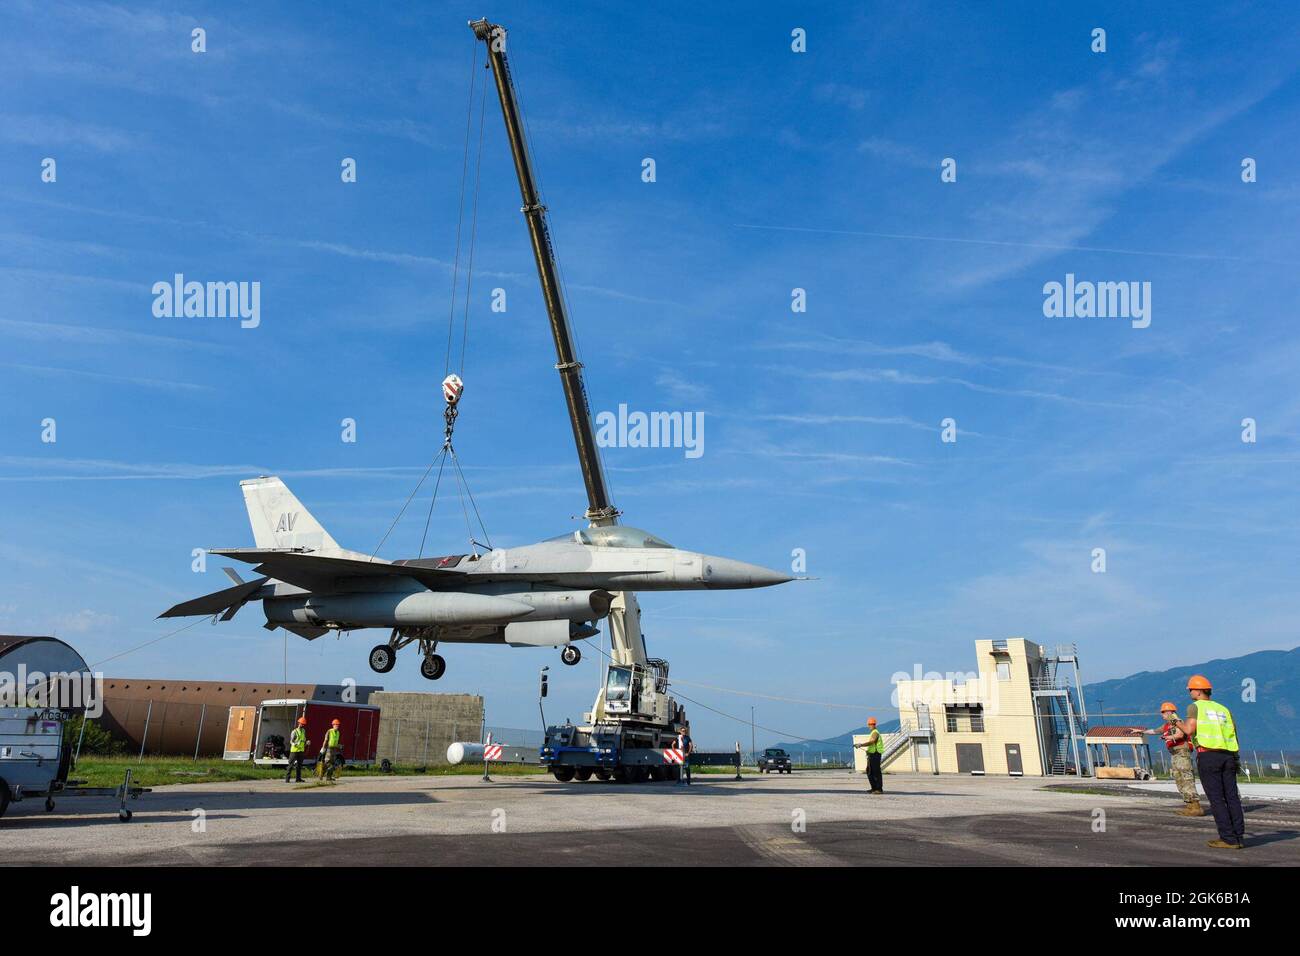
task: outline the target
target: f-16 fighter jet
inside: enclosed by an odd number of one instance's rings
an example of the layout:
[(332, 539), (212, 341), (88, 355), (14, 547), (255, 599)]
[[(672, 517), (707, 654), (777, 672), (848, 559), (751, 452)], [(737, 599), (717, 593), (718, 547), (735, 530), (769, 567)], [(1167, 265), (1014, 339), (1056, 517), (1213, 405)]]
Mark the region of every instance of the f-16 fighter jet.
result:
[(617, 523), (588, 527), (532, 545), (477, 554), (390, 561), (342, 548), (277, 476), (241, 481), (256, 548), (212, 549), (208, 553), (255, 565), (256, 579), (245, 581), (231, 568), (224, 569), (236, 584), (229, 588), (176, 605), (159, 617), (216, 616), (228, 621), (249, 601), (261, 601), (269, 629), (283, 628), (309, 640), (330, 632), (390, 627), (391, 638), (370, 650), (370, 667), (383, 674), (392, 669), (400, 648), (417, 641), (422, 653), (421, 674), (435, 680), (445, 672), (445, 660), (435, 652), (438, 643), (483, 643), (560, 647), (565, 664), (577, 664), (581, 652), (571, 642), (597, 634), (596, 622), (607, 617), (622, 592), (755, 588), (790, 582), (790, 576), (753, 564), (677, 549), (650, 533)]

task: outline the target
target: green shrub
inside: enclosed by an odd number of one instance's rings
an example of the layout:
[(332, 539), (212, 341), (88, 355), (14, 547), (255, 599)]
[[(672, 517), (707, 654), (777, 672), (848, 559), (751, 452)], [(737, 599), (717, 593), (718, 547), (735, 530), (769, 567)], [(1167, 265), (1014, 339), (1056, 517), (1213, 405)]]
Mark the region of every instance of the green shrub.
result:
[(82, 725), (85, 717), (79, 715), (66, 722), (63, 729), (65, 747), (66, 745), (75, 755), (80, 738), (80, 754), (111, 756), (124, 754), (126, 750), (126, 742), (114, 736), (101, 725), (92, 720), (85, 723), (85, 733), (82, 739)]

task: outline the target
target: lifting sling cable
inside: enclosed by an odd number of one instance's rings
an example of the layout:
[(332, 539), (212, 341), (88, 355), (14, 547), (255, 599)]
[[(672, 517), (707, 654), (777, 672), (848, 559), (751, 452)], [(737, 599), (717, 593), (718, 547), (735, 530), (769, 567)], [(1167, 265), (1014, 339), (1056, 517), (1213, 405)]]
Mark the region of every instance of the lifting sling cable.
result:
[(449, 311), (448, 330), (444, 375), (451, 373), (451, 358), (456, 306), (456, 298), (458, 290), (459, 263), (463, 221), (465, 185), (467, 180), (469, 148), (472, 125), (473, 99), (477, 60), (477, 43), (471, 57), (470, 86), (467, 103), (467, 113), (462, 172), (458, 209), (458, 216)]
[(470, 300), (472, 276), (476, 243), (478, 202), (480, 190), (485, 110), (487, 85), (486, 78), (481, 90), (480, 101), (479, 131), (472, 208), (469, 252), (467, 268), (460, 367), (463, 374), (465, 368), (470, 312)]
[[(465, 206), (465, 187), (468, 179), (469, 153), (473, 123), (474, 92), (477, 61), (477, 44), (473, 45), (466, 127), (449, 316), (445, 368), (447, 373), (441, 387), (446, 404), (444, 412), (444, 440), (436, 456), (430, 463), (371, 555), (372, 561), (386, 542), (436, 465), (438, 469), (422, 535), (419, 554), (422, 558), (447, 458), (452, 458), (459, 476), (458, 489), (470, 534), (469, 539), (477, 555), (477, 549), (464, 500), (468, 495), (486, 540), (490, 540), (452, 446), (452, 440), (463, 383), (460, 377), (451, 371), (451, 360), (459, 285), (459, 264)], [(461, 357), (462, 371), (467, 349), (469, 313), (469, 294), (477, 227), (477, 212), (482, 151), (483, 117), (487, 85), (485, 80), (480, 97), (479, 141), (469, 244)]]

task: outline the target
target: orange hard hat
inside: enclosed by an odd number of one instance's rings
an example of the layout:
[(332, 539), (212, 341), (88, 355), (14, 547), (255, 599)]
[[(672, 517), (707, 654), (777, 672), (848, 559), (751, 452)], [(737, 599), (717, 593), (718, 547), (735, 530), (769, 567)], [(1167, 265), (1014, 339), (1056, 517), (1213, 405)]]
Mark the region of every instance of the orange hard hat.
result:
[(340, 720), (336, 718), (332, 720), (332, 725), (335, 726), (339, 726), (340, 724)]
[(299, 717), (297, 722), (299, 726), (305, 726), (307, 723), (307, 719), (304, 717)]
[(1178, 709), (1176, 705), (1172, 702), (1166, 701), (1160, 705), (1160, 712), (1163, 713), (1172, 711), (1176, 713)]
[(873, 726), (877, 725), (877, 719), (874, 717), (870, 717), (867, 722), (868, 726)]
[(1197, 674), (1190, 677), (1187, 686), (1189, 690), (1196, 689), (1208, 691), (1212, 689), (1211, 682), (1203, 675)]

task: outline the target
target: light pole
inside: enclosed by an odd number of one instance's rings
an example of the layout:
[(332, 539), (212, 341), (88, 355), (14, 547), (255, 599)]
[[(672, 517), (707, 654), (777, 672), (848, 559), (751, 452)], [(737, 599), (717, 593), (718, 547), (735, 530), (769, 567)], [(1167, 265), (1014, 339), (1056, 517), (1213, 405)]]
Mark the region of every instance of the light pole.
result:
[(752, 758), (757, 762), (756, 740), (755, 717), (755, 709), (753, 705), (751, 705), (751, 750)]

